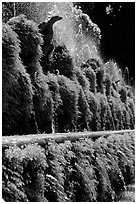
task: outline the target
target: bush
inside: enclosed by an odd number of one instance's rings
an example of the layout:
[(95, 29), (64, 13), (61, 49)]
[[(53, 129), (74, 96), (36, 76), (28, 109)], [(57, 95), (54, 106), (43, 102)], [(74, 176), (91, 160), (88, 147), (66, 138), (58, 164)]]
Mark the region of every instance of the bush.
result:
[(21, 42), (21, 52), (20, 56), (25, 66), (27, 71), (30, 75), (31, 79), (31, 83), (33, 84), (35, 90), (33, 100), (34, 110), (34, 114), (37, 122), (38, 128), (38, 129), (41, 133), (45, 131), (45, 132), (50, 133), (52, 132), (53, 114), (53, 103), (51, 94), (47, 83), (40, 64), (40, 59), (42, 54), (41, 45), (43, 41), (42, 38), (41, 34), (38, 32), (38, 28), (36, 24), (32, 21), (26, 19), (24, 15), (20, 15), (20, 16), (10, 19), (8, 23), (12, 28), (18, 35)]
[(77, 87), (79, 91), (78, 102), (79, 117), (78, 120), (77, 125), (78, 131), (90, 130), (89, 129), (89, 125), (92, 115), (92, 111), (91, 113), (90, 108), (84, 92), (81, 86), (78, 83)]
[(63, 101), (62, 107), (61, 105), (62, 112), (58, 115), (59, 131), (62, 132), (70, 130), (70, 131), (74, 131), (76, 130), (76, 126), (79, 113), (78, 112), (77, 101), (78, 103), (78, 91), (75, 82), (72, 81), (66, 77), (62, 75), (58, 75), (59, 92), (60, 92), (62, 103)]
[(133, 99), (128, 97), (127, 102), (128, 108), (130, 112), (130, 125), (131, 129), (134, 129), (135, 127), (135, 104)]
[(101, 130), (100, 115), (100, 106), (99, 102), (97, 98), (91, 91), (87, 90), (84, 91), (86, 99), (88, 103), (91, 114), (91, 116), (89, 126), (90, 130), (94, 131), (98, 131)]
[(86, 67), (88, 68), (84, 68), (83, 70), (90, 83), (90, 91), (94, 93), (96, 92), (96, 75), (94, 71), (91, 67)]
[(74, 66), (72, 57), (70, 55), (69, 51), (66, 47), (65, 45), (59, 45), (61, 46), (57, 46), (54, 50), (52, 54), (51, 60), (51, 64), (50, 71), (53, 72), (57, 70), (58, 70), (60, 75), (63, 75), (71, 79), (73, 79), (74, 75)]
[(101, 59), (102, 58), (97, 57), (99, 58), (91, 58), (87, 60), (87, 62), (82, 64), (82, 68), (85, 68), (90, 66), (95, 72), (97, 68), (99, 68), (103, 67), (103, 63)]
[(119, 92), (121, 101), (124, 103), (128, 102), (127, 101), (127, 89), (124, 87), (123, 86)]
[(116, 135), (110, 135), (106, 138), (102, 136), (94, 141), (90, 138), (80, 139), (76, 141), (66, 141), (59, 144), (51, 140), (40, 145), (36, 144), (21, 145), (20, 147), (14, 146), (3, 148), (3, 169), (2, 173), (3, 179), (3, 199), (8, 202), (30, 202), (34, 201), (45, 202), (47, 201), (52, 202), (62, 202), (66, 201), (73, 202), (112, 202), (116, 201), (118, 196), (121, 191), (125, 190), (126, 186), (134, 182), (135, 174), (135, 134), (131, 133), (126, 134)]
[(54, 74), (49, 74), (46, 76), (46, 80), (49, 87), (50, 92), (52, 96), (53, 110), (53, 117), (54, 127), (54, 131), (58, 132), (58, 114), (59, 116), (62, 111), (61, 109), (63, 101), (62, 103), (62, 101), (59, 89), (58, 78), (58, 76)]
[(112, 81), (111, 76), (107, 73), (105, 73), (104, 77), (104, 81), (106, 90), (105, 94), (107, 95), (105, 96), (110, 96), (111, 94), (112, 85)]
[(71, 148), (75, 155), (75, 159), (73, 163), (73, 176), (74, 182), (73, 180), (74, 186), (74, 201), (77, 202), (90, 202), (97, 201), (97, 185), (98, 183), (97, 178), (95, 172), (96, 167), (93, 165), (95, 165), (94, 161), (95, 157), (94, 158), (95, 149), (93, 148), (94, 142), (89, 139), (83, 139), (80, 141), (78, 141), (74, 143), (72, 143), (72, 148)]
[(33, 21), (29, 20), (23, 15), (19, 15), (19, 16), (11, 18), (8, 22), (8, 23), (14, 31), (18, 34), (21, 44), (21, 51), (20, 56), (23, 62), (23, 63), (26, 67), (28, 73), (32, 76), (34, 76), (35, 71), (36, 71), (41, 67), (37, 67), (37, 64), (40, 59), (42, 55), (41, 44), (42, 46), (43, 40), (41, 34), (39, 33), (37, 25)]
[(80, 68), (76, 67), (75, 66), (74, 72), (75, 70), (75, 77), (77, 78), (75, 78), (81, 86), (83, 89), (87, 89), (88, 90), (90, 86), (89, 82), (84, 73)]
[(30, 145), (30, 143), (27, 147), (23, 148), (24, 149), (14, 146), (10, 147), (6, 149), (3, 153), (3, 179), (4, 177), (3, 186), (3, 199), (6, 201), (14, 202), (15, 200), (19, 202), (25, 202), (32, 201), (36, 202), (37, 201), (41, 202), (46, 200), (44, 197), (44, 185), (45, 181), (44, 172), (45, 172), (47, 167), (48, 167), (44, 151), (40, 146), (36, 145)]
[(96, 95), (96, 99), (98, 100), (99, 104), (99, 109), (97, 114), (99, 115), (100, 119), (100, 130), (115, 130), (114, 120), (112, 114), (111, 109), (106, 96), (105, 95), (98, 92)]
[(111, 76), (114, 77), (111, 79), (115, 82), (119, 80), (120, 80), (120, 83), (123, 84), (124, 84), (124, 82), (121, 69), (120, 68), (117, 63), (113, 60), (109, 60), (105, 65), (106, 72)]
[(2, 37), (2, 120), (3, 118), (2, 125), (3, 130), (2, 134), (4, 135), (23, 134), (27, 134), (31, 132), (32, 130), (30, 126), (29, 125), (29, 120), (31, 116), (31, 113), (33, 109), (33, 100), (32, 102), (33, 95), (33, 91), (32, 86), (29, 75), (26, 72), (25, 68), (22, 63), (19, 56), (20, 50), (20, 42), (16, 33), (10, 29), (9, 25), (3, 24)]
[(103, 95), (104, 91), (104, 87), (103, 83), (104, 77), (104, 68), (97, 68), (96, 71), (96, 77), (97, 87), (97, 91), (102, 93)]

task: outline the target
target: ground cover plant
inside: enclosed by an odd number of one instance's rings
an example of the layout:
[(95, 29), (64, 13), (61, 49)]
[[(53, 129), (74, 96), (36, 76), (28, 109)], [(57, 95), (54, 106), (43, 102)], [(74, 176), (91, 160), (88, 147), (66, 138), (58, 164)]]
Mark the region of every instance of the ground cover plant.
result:
[(106, 138), (102, 136), (94, 141), (88, 138), (82, 139), (75, 141), (66, 141), (62, 143), (57, 143), (53, 141), (46, 141), (42, 144), (32, 144), (17, 146), (12, 145), (3, 148), (3, 164), (2, 168), (3, 182), (2, 186), (3, 188), (3, 199), (8, 202), (29, 202), (33, 201), (42, 202), (50, 201), (55, 202), (62, 202), (66, 201), (77, 202), (88, 202), (113, 201), (117, 200), (119, 193), (126, 189), (126, 186), (134, 182), (135, 170), (135, 152), (134, 141), (135, 137), (134, 133), (127, 133), (119, 135), (111, 135)]

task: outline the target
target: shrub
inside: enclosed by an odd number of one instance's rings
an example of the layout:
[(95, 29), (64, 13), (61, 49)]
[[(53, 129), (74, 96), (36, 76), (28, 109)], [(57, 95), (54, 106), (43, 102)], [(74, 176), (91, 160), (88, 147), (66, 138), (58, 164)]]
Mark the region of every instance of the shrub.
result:
[(109, 60), (105, 65), (106, 72), (111, 76), (112, 76), (112, 80), (115, 82), (119, 80), (120, 80), (120, 83), (123, 84), (124, 84), (124, 81), (122, 76), (122, 72), (117, 63), (113, 60)]
[(106, 89), (106, 93), (105, 91), (106, 96), (110, 96), (111, 95), (112, 81), (111, 76), (107, 73), (105, 73), (104, 78), (105, 87)]
[(120, 98), (116, 98), (112, 96), (109, 98), (109, 102), (108, 100), (111, 110), (112, 116), (114, 120), (115, 128), (117, 130), (125, 129), (129, 129), (130, 127), (130, 113), (126, 107), (126, 105), (122, 102), (121, 102)]
[(94, 153), (95, 151), (93, 147), (94, 142), (89, 139), (83, 139), (80, 141), (78, 141), (74, 143), (72, 143), (72, 148), (70, 149), (74, 152), (75, 156), (75, 159), (73, 163), (73, 168), (74, 190), (74, 196), (75, 202), (90, 202), (97, 201), (97, 186), (98, 182), (96, 177), (95, 170), (96, 169), (94, 165)]
[(85, 89), (89, 89), (90, 85), (89, 82), (84, 73), (80, 68), (76, 67), (75, 66), (74, 72), (75, 70), (76, 81), (78, 81), (82, 88)]
[(104, 93), (104, 87), (103, 83), (104, 75), (104, 68), (97, 68), (96, 71), (96, 77), (97, 87), (97, 91), (103, 93)]
[(87, 62), (82, 64), (82, 68), (85, 68), (90, 66), (94, 71), (98, 68), (99, 68), (103, 67), (103, 63), (101, 59), (102, 58), (91, 58), (87, 60)]
[(60, 75), (63, 75), (71, 79), (73, 78), (74, 74), (74, 67), (73, 60), (69, 53), (69, 51), (66, 47), (65, 45), (59, 45), (61, 46), (57, 46), (54, 50), (52, 54), (51, 60), (51, 64), (50, 71), (51, 71), (55, 72), (54, 71), (58, 70)]
[(40, 146), (36, 145), (32, 145), (30, 143), (27, 147), (23, 148), (24, 149), (14, 146), (10, 147), (6, 149), (3, 153), (3, 176), (4, 180), (3, 185), (3, 196), (4, 200), (11, 201), (26, 202), (47, 201), (44, 197), (44, 185), (45, 181), (44, 172), (45, 172), (47, 167), (48, 167), (46, 160), (45, 154), (43, 150)]
[(99, 103), (99, 107), (98, 114), (100, 118), (100, 130), (115, 130), (114, 120), (112, 114), (111, 109), (108, 102), (107, 97), (105, 95), (98, 92), (96, 95), (96, 98)]
[(32, 86), (29, 75), (27, 74), (25, 69), (21, 61), (19, 56), (20, 50), (20, 42), (16, 33), (10, 29), (9, 25), (3, 24), (2, 39), (2, 119), (3, 135), (23, 134), (27, 134), (31, 132), (29, 125), (29, 120), (31, 116), (31, 113), (33, 109), (33, 100), (32, 102), (33, 95), (33, 91)]
[(8, 22), (8, 23), (11, 27), (18, 35), (21, 42), (21, 51), (20, 56), (23, 62), (23, 63), (26, 67), (28, 73), (32, 76), (34, 75), (35, 71), (36, 71), (41, 67), (37, 67), (37, 64), (39, 60), (42, 55), (41, 44), (42, 46), (43, 40), (41, 35), (38, 31), (38, 28), (36, 24), (32, 21), (27, 19), (24, 15), (19, 15), (19, 16), (11, 18)]
[(134, 129), (135, 127), (135, 104), (133, 99), (128, 97), (127, 100), (127, 105), (130, 112), (130, 125), (131, 129)]
[(46, 76), (43, 74), (38, 73), (36, 74), (35, 75), (34, 82), (35, 90), (35, 94), (33, 99), (34, 103), (34, 107), (36, 120), (38, 125), (38, 128), (41, 133), (45, 132), (47, 133), (51, 133), (53, 128), (52, 128), (54, 120), (54, 109), (52, 95), (49, 89), (49, 87), (47, 83)]
[(49, 74), (46, 76), (46, 80), (49, 87), (50, 92), (52, 96), (53, 108), (53, 112), (54, 126), (55, 126), (54, 128), (57, 133), (58, 130), (58, 114), (59, 116), (62, 111), (61, 109), (62, 103), (62, 101), (61, 96), (59, 91), (58, 76), (54, 74)]
[(29, 201), (26, 194), (25, 190), (25, 186), (22, 174), (23, 174), (23, 168), (21, 164), (21, 150), (20, 148), (15, 146), (13, 147), (10, 146), (9, 148), (5, 149), (3, 149), (2, 160), (3, 160), (2, 169), (3, 167), (2, 176), (3, 180), (2, 185), (2, 193), (3, 199), (7, 202), (15, 202), (13, 201), (22, 202), (27, 202)]
[(77, 87), (79, 91), (78, 102), (79, 117), (78, 120), (77, 125), (78, 131), (80, 131), (89, 130), (89, 123), (91, 119), (92, 115), (92, 113), (91, 113), (89, 105), (84, 92), (81, 86), (78, 83)]
[(42, 38), (41, 34), (38, 32), (38, 28), (36, 24), (32, 21), (26, 19), (24, 15), (21, 15), (14, 18), (10, 19), (8, 23), (12, 28), (18, 35), (21, 42), (21, 52), (20, 56), (25, 66), (27, 71), (30, 75), (32, 84), (33, 84), (35, 90), (33, 99), (34, 109), (34, 114), (38, 125), (38, 129), (41, 133), (45, 131), (45, 132), (49, 133), (52, 132), (53, 114), (53, 107), (51, 94), (49, 90), (49, 88), (42, 70), (42, 68), (39, 61), (42, 54), (41, 45), (43, 41)]
[[(66, 142), (63, 144), (59, 144), (59, 145), (54, 142), (49, 142), (45, 147), (45, 151), (47, 159), (48, 166), (45, 177), (46, 184), (45, 187), (45, 195), (49, 202), (50, 201), (57, 201), (59, 202), (68, 201), (67, 195), (65, 191), (65, 185), (66, 175), (65, 168), (67, 171), (67, 163), (69, 166), (69, 163), (65, 157), (69, 156), (69, 154), (67, 149), (70, 149), (71, 144), (68, 143), (70, 142)], [(68, 155), (66, 155), (67, 153)]]
[(90, 91), (94, 93), (96, 92), (96, 75), (94, 71), (91, 67), (86, 67), (88, 68), (84, 68), (83, 70), (90, 83)]
[(78, 117), (79, 113), (78, 112), (77, 101), (78, 103), (78, 91), (75, 82), (72, 81), (68, 78), (62, 75), (58, 75), (59, 93), (60, 91), (61, 98), (63, 103), (61, 107), (62, 111), (59, 116), (58, 124), (59, 122), (59, 128), (60, 132), (69, 131), (67, 130), (75, 131), (76, 129), (76, 124)]
[(2, 173), (3, 179), (3, 199), (8, 202), (47, 202), (45, 201), (54, 202), (62, 202), (66, 201), (73, 202), (101, 202), (105, 201), (109, 202), (116, 201), (121, 191), (125, 190), (126, 186), (134, 182), (135, 174), (135, 133), (130, 133), (126, 134), (110, 135), (106, 137), (95, 138), (94, 142), (91, 138), (85, 138), (74, 141), (66, 141), (59, 144), (53, 141), (48, 141), (41, 145), (35, 144), (22, 145), (19, 147), (15, 146), (5, 147), (3, 149), (3, 169)]
[(119, 92), (121, 101), (124, 103), (128, 102), (127, 101), (127, 89), (124, 87), (123, 86)]
[(91, 116), (89, 126), (90, 130), (95, 131), (99, 131), (101, 129), (100, 116), (100, 105), (98, 100), (94, 94), (90, 91), (88, 90), (86, 90), (84, 91), (86, 99), (88, 103), (91, 114)]
[(32, 202), (40, 202), (47, 201), (44, 196), (45, 175), (48, 165), (47, 163), (44, 149), (39, 146), (36, 144), (32, 145), (30, 144), (22, 150), (22, 165), (24, 170), (23, 171), (23, 177), (25, 182), (26, 192), (28, 199)]

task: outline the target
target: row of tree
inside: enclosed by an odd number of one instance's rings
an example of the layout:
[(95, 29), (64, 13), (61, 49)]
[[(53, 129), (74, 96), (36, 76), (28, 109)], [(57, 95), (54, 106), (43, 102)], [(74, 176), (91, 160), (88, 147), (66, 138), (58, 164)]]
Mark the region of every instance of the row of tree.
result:
[(44, 64), (41, 62), (43, 54), (42, 49), (43, 40), (42, 36), (39, 32), (37, 25), (33, 21), (26, 19), (24, 15), (21, 15), (11, 19), (5, 24), (3, 24), (2, 49), (2, 80), (3, 84), (2, 91), (2, 103), (3, 135), (42, 133), (74, 131), (82, 131), (86, 130), (91, 131), (104, 130), (133, 129), (135, 120), (134, 107), (134, 97), (129, 87), (126, 88), (120, 72), (115, 62), (111, 61), (105, 64), (100, 58), (91, 58), (80, 67), (76, 67), (71, 56), (65, 45), (57, 46), (52, 53), (49, 59), (49, 62)]

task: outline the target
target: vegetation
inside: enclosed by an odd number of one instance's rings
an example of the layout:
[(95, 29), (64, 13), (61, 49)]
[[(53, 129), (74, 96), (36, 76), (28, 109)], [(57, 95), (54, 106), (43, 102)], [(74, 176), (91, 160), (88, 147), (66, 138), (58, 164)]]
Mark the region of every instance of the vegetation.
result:
[[(33, 111), (33, 89), (30, 78), (26, 71), (24, 66), (23, 65), (19, 56), (20, 52), (20, 41), (19, 41), (16, 33), (11, 29), (9, 25), (3, 24), (2, 47), (2, 75), (3, 79), (2, 83), (2, 115), (3, 119), (2, 123), (3, 135), (26, 134), (31, 133), (32, 131), (30, 125), (31, 112)], [(20, 123), (22, 127), (21, 129), (20, 127)]]
[(3, 199), (8, 202), (47, 202), (45, 201), (54, 202), (64, 202), (62, 201), (71, 202), (105, 202), (105, 201), (109, 202), (116, 201), (119, 193), (125, 189), (127, 185), (134, 181), (135, 171), (135, 161), (134, 134), (126, 134), (122, 135), (111, 135), (106, 138), (101, 137), (93, 142), (92, 139), (82, 139), (74, 142), (66, 141), (63, 143), (58, 144), (53, 141), (47, 142), (41, 146), (37, 144), (30, 144), (18, 147), (16, 146), (10, 146), (3, 149), (3, 186)]
[[(42, 52), (41, 45), (43, 41), (41, 34), (38, 32), (38, 28), (36, 24), (32, 21), (26, 19), (24, 15), (20, 15), (9, 20), (8, 23), (11, 27), (18, 35), (19, 38), (21, 42), (21, 51), (20, 56), (24, 65), (25, 65), (26, 69), (30, 76), (31, 82), (34, 88), (35, 89), (33, 98), (34, 112), (38, 127), (38, 131), (42, 133), (42, 132), (46, 131), (47, 132), (51, 132), (52, 114), (53, 110), (52, 103), (52, 99), (51, 94), (49, 90), (48, 84), (46, 82), (45, 76), (43, 73), (42, 68), (40, 64), (40, 57), (42, 56)], [(46, 123), (47, 121), (47, 125), (45, 125)]]
[[(88, 15), (84, 13), (80, 8), (74, 7), (72, 3), (56, 3), (50, 12), (50, 17), (56, 15), (61, 16), (62, 20), (55, 24), (53, 31), (53, 38), (51, 42), (52, 49), (43, 52), (42, 48), (45, 39), (39, 31), (37, 23), (44, 21), (48, 14), (43, 15), (45, 6), (50, 4), (34, 2), (18, 3), (5, 2), (3, 5), (3, 18), (2, 41), (2, 131), (3, 136), (14, 135), (23, 135), (27, 134), (65, 132), (113, 130), (134, 129), (135, 125), (135, 96), (129, 83), (129, 72), (126, 67), (126, 76), (123, 76), (122, 72), (117, 63), (113, 60), (104, 61), (99, 54), (98, 50), (101, 37), (99, 27), (91, 21)], [(3, 169), (2, 173), (3, 181), (2, 185), (3, 191), (3, 199), (8, 202), (74, 202), (94, 202), (116, 201), (119, 193), (124, 190), (126, 185), (130, 184), (134, 180), (135, 174), (135, 160), (134, 135), (127, 134), (123, 135), (111, 135), (106, 138), (102, 137), (94, 141), (91, 139), (81, 139), (74, 142), (67, 141), (59, 144), (52, 141), (45, 142), (42, 144), (27, 144), (29, 145), (3, 147)]]
[[(134, 112), (134, 97), (129, 86), (127, 88), (126, 86), (118, 65), (112, 61), (105, 64), (101, 59), (92, 58), (85, 62), (79, 67), (76, 66), (66, 47), (61, 45), (56, 47), (50, 57), (50, 64), (47, 64), (48, 73), (44, 71), (46, 64), (43, 69), (40, 63), (41, 56), (43, 60), (41, 46), (43, 42), (41, 34), (39, 33), (37, 25), (32, 21), (27, 19), (24, 15), (20, 15), (9, 20), (7, 26), (8, 29), (3, 30), (3, 52), (6, 52), (3, 55), (3, 79), (3, 98), (4, 102), (3, 115), (4, 120), (3, 125), (3, 134), (5, 135), (26, 133), (47, 132), (47, 133), (54, 132), (79, 131), (90, 130), (106, 130), (113, 129), (113, 130), (134, 128), (135, 115)], [(18, 103), (19, 99), (14, 97), (17, 112), (13, 113), (8, 111), (11, 105), (6, 97), (5, 89), (9, 92), (7, 85), (7, 80), (4, 78), (6, 74), (9, 75), (8, 71), (11, 66), (14, 71), (12, 76), (18, 79), (18, 73), (15, 72), (16, 68), (16, 63), (20, 63), (24, 73), (28, 81), (27, 87), (30, 91), (26, 91), (27, 96), (24, 103)], [(10, 121), (14, 121), (16, 114), (18, 114), (18, 109), (23, 112), (26, 111), (26, 113), (20, 114), (20, 120), (26, 122), (30, 119), (31, 127), (25, 125), (27, 130), (19, 131), (16, 127), (13, 132), (11, 131), (13, 124), (6, 125), (7, 118), (4, 114), (5, 109), (9, 115), (10, 113)], [(16, 52), (11, 51), (15, 56), (14, 60), (8, 60), (7, 50), (4, 43), (5, 38), (8, 44), (12, 43), (15, 48)], [(18, 87), (18, 95), (23, 93), (22, 84), (20, 90)], [(15, 93), (14, 89), (11, 85), (10, 88)], [(8, 78), (11, 84), (13, 79)], [(26, 83), (25, 80), (19, 83)], [(9, 31), (11, 36), (9, 39), (9, 36)], [(28, 102), (26, 102), (28, 96)], [(13, 38), (12, 42), (10, 39)]]

